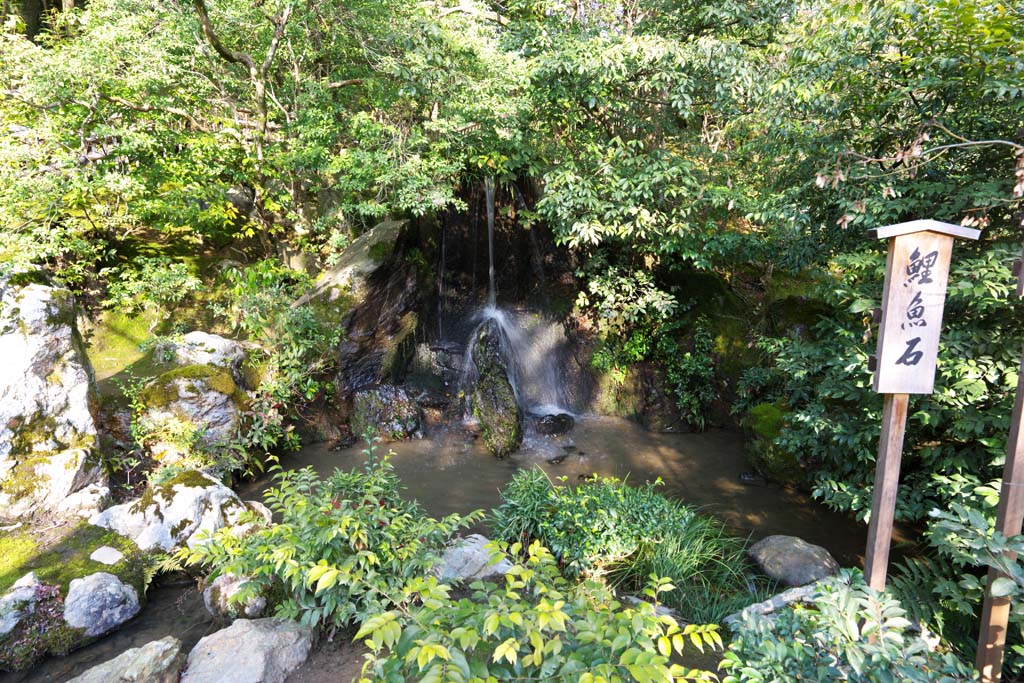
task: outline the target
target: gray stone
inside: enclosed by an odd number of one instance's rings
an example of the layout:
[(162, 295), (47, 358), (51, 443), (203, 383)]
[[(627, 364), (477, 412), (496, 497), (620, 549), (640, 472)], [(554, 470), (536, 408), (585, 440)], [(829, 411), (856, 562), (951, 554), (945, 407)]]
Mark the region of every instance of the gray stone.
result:
[(124, 555), (121, 551), (109, 546), (101, 546), (91, 553), (90, 559), (97, 562), (111, 566), (116, 564), (122, 560)]
[(382, 438), (390, 440), (403, 440), (419, 432), (423, 415), (418, 405), (403, 388), (391, 385), (385, 385), (357, 392), (354, 397), (351, 424), (352, 433), (359, 439), (370, 429)]
[(140, 609), (139, 597), (134, 587), (125, 584), (115, 575), (105, 572), (99, 572), (71, 581), (65, 601), (64, 620), (72, 627), (85, 629), (85, 635), (89, 637), (100, 636), (116, 628), (136, 615)]
[(245, 351), (241, 343), (221, 336), (201, 331), (194, 331), (184, 335), (179, 341), (168, 342), (165, 346), (166, 353), (173, 355), (175, 361), (180, 365), (211, 365), (229, 369), (236, 375), (245, 357)]
[(16, 628), (22, 619), (33, 612), (37, 603), (36, 591), (41, 584), (33, 571), (18, 580), (0, 599), (0, 638), (5, 636)]
[(249, 578), (244, 576), (236, 576), (232, 574), (222, 574), (214, 579), (203, 591), (203, 600), (207, 609), (215, 618), (223, 620), (238, 618), (246, 618), (251, 619), (263, 616), (267, 607), (267, 598), (261, 594), (251, 597), (242, 604), (232, 600), (240, 591)]
[(127, 650), (115, 658), (91, 668), (76, 678), (71, 679), (68, 683), (177, 683), (185, 658), (181, 650), (181, 642), (171, 635), (160, 640), (150, 642), (140, 647)]
[(819, 592), (819, 588), (817, 583), (791, 588), (764, 601), (749, 606), (738, 612), (726, 616), (722, 622), (731, 628), (735, 628), (749, 618), (764, 618), (772, 621), (779, 611), (795, 603), (805, 603), (812, 602)]
[(482, 535), (474, 534), (456, 541), (444, 552), (434, 571), (442, 581), (471, 581), (505, 575), (513, 565), (503, 556), (496, 562), (492, 562), (492, 553), (486, 546), (490, 541)]
[(197, 534), (202, 531), (211, 534), (222, 527), (235, 525), (248, 508), (232, 490), (208, 475), (193, 471), (186, 471), (165, 484), (150, 487), (142, 498), (108, 508), (89, 519), (92, 524), (111, 529), (132, 539), (139, 548), (147, 551), (157, 548), (167, 551), (185, 544), (193, 548), (198, 541)]
[(308, 656), (312, 643), (312, 630), (295, 622), (281, 619), (267, 618), (254, 620), (238, 619), (230, 626), (201, 639), (188, 656), (187, 668), (181, 679), (181, 683), (283, 683), (291, 672), (301, 666)]
[(19, 287), (0, 277), (0, 395), (0, 517), (16, 517), (43, 510), (55, 511), (67, 497), (92, 483), (105, 483), (105, 474), (94, 449), (97, 443), (97, 429), (89, 406), (94, 391), (92, 375), (75, 322), (75, 302), (68, 290), (36, 284)]
[(105, 508), (110, 503), (110, 489), (106, 484), (90, 484), (84, 488), (68, 496), (57, 505), (57, 511), (62, 514), (88, 518)]
[(763, 539), (749, 548), (748, 553), (768, 576), (790, 586), (801, 586), (818, 581), (837, 572), (839, 568), (838, 564), (825, 548), (807, 543), (798, 537), (782, 535), (773, 535)]

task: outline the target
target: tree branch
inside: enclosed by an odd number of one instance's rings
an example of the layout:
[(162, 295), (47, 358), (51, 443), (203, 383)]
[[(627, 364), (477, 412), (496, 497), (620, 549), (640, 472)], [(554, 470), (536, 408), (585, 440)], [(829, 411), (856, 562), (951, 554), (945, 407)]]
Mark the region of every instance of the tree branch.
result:
[(166, 107), (147, 104), (136, 104), (128, 101), (120, 97), (111, 95), (102, 95), (103, 99), (135, 111), (144, 112), (160, 112), (170, 114), (182, 118), (190, 125), (194, 128), (202, 132), (214, 132), (214, 129), (196, 119), (193, 115), (182, 109), (174, 107)]
[(230, 63), (240, 64), (247, 67), (251, 73), (256, 71), (254, 59), (246, 53), (229, 49), (221, 41), (214, 30), (206, 7), (205, 0), (192, 0), (199, 18), (202, 31), (207, 40), (216, 52), (226, 61)]

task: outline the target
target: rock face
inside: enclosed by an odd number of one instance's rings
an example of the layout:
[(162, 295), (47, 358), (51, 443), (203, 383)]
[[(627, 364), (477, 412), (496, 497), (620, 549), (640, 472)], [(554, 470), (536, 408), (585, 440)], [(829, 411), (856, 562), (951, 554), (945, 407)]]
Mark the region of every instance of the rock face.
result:
[[(188, 431), (188, 436), (181, 436), (178, 441), (195, 443), (205, 449), (213, 449), (223, 445), (234, 435), (240, 419), (241, 412), (249, 398), (237, 385), (228, 370), (211, 365), (188, 365), (165, 373), (152, 381), (139, 396), (146, 409), (140, 417), (140, 424), (146, 432), (154, 434), (182, 433)], [(188, 444), (155, 436), (153, 441), (145, 444), (163, 462), (172, 462), (188, 448)]]
[(500, 330), (493, 321), (482, 326), (475, 339), (472, 351), (477, 377), (470, 396), (473, 414), (479, 420), (485, 445), (492, 454), (502, 457), (515, 451), (522, 442), (522, 415), (511, 383), (509, 379), (507, 366), (501, 353)]
[(96, 637), (116, 628), (136, 615), (141, 608), (138, 595), (134, 587), (125, 584), (115, 575), (105, 572), (99, 572), (71, 581), (65, 603), (64, 620), (72, 627), (85, 629), (85, 636)]
[(431, 344), (421, 343), (416, 345), (410, 368), (411, 372), (437, 377), (446, 385), (453, 385), (458, 383), (463, 361), (463, 350), (460, 346), (450, 343)]
[(202, 638), (188, 656), (186, 671), (181, 679), (181, 683), (284, 683), (288, 675), (306, 660), (312, 645), (312, 630), (289, 620), (268, 618), (255, 620), (238, 619), (231, 626)]
[(351, 419), (352, 434), (359, 438), (371, 430), (383, 438), (390, 440), (399, 440), (409, 438), (420, 430), (422, 418), (421, 409), (403, 388), (391, 384), (360, 391), (354, 395)]
[(164, 350), (167, 354), (172, 355), (176, 363), (183, 366), (194, 365), (208, 365), (228, 369), (232, 374), (234, 378), (238, 379), (241, 365), (245, 359), (245, 350), (239, 342), (216, 335), (201, 331), (193, 331), (183, 336), (180, 341), (171, 342), (164, 346)]
[(16, 628), (24, 616), (30, 614), (34, 611), (37, 600), (37, 589), (41, 585), (34, 572), (27, 574), (13, 584), (10, 590), (0, 598), (0, 640)]
[(78, 677), (72, 679), (67, 683), (178, 683), (180, 671), (184, 663), (184, 655), (181, 651), (181, 641), (171, 636), (151, 642), (140, 647), (127, 650), (120, 655), (102, 664), (93, 667)]
[(75, 323), (75, 305), (69, 291), (36, 284), (18, 288), (8, 279), (0, 279), (0, 393), (0, 517), (17, 517), (41, 509), (55, 510), (65, 498), (91, 484), (105, 485), (105, 477), (99, 458), (94, 449), (97, 443), (97, 431), (90, 409), (90, 399), (93, 394), (91, 371)]
[(239, 593), (242, 586), (249, 578), (228, 574), (222, 574), (215, 579), (203, 590), (203, 600), (208, 611), (216, 618), (224, 620), (238, 618), (254, 619), (263, 616), (267, 608), (267, 600), (265, 596), (259, 595), (250, 598), (242, 604), (232, 602), (232, 598)]
[(491, 552), (486, 546), (490, 541), (482, 535), (474, 534), (462, 539), (457, 540), (446, 551), (434, 570), (441, 581), (471, 581), (505, 575), (513, 565), (505, 558), (496, 563), (491, 563)]
[(92, 524), (111, 529), (132, 539), (141, 550), (159, 549), (168, 550), (183, 545), (193, 547), (196, 542), (195, 535), (201, 531), (213, 532), (225, 526), (234, 526), (248, 508), (232, 490), (208, 475), (195, 471), (185, 471), (163, 485), (150, 486), (142, 497), (136, 500), (109, 508), (89, 519)]
[(749, 548), (748, 552), (751, 557), (768, 576), (790, 586), (801, 586), (818, 581), (837, 572), (840, 566), (825, 548), (810, 544), (798, 537), (781, 535), (773, 535), (763, 539)]

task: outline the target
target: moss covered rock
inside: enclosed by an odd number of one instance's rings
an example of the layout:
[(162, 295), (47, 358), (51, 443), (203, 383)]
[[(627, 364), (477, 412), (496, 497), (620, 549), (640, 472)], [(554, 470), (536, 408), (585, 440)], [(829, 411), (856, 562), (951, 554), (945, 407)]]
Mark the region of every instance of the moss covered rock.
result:
[(391, 440), (399, 440), (409, 438), (419, 431), (422, 420), (422, 413), (419, 406), (403, 388), (391, 385), (385, 385), (355, 393), (353, 401), (353, 409), (350, 421), (352, 433), (358, 437), (370, 431), (383, 438)]
[(785, 413), (780, 405), (773, 403), (764, 403), (753, 407), (744, 419), (743, 424), (748, 437), (747, 444), (748, 458), (755, 469), (767, 478), (779, 482), (801, 485), (806, 483), (807, 476), (797, 456), (776, 444), (776, 440), (785, 426)]
[(69, 496), (91, 485), (106, 486), (104, 471), (96, 451), (97, 433), (92, 412), (95, 395), (92, 373), (75, 322), (75, 305), (69, 291), (38, 284), (17, 287), (9, 280), (0, 279), (0, 402), (0, 517), (16, 517), (42, 511), (56, 511)]
[(167, 550), (184, 545), (192, 547), (197, 543), (200, 532), (212, 533), (226, 526), (233, 526), (247, 520), (251, 523), (264, 523), (263, 517), (257, 513), (252, 513), (249, 506), (240, 499), (236, 493), (209, 475), (193, 470), (185, 470), (163, 484), (149, 486), (141, 497), (135, 500), (109, 508), (91, 518), (91, 523), (113, 530), (130, 538), (143, 550), (161, 549)]
[(138, 419), (143, 442), (163, 463), (174, 462), (176, 455), (187, 453), (194, 445), (209, 451), (227, 444), (236, 432), (242, 413), (248, 403), (248, 395), (238, 387), (228, 369), (211, 365), (188, 365), (162, 374), (147, 385), (140, 395), (140, 401), (144, 407)]
[(476, 380), (473, 386), (470, 398), (473, 414), (480, 423), (483, 440), (489, 452), (501, 458), (517, 450), (522, 441), (522, 423), (523, 417), (510, 381), (507, 365), (501, 353), (501, 331), (492, 320), (481, 327), (474, 342), (471, 353), (476, 372)]

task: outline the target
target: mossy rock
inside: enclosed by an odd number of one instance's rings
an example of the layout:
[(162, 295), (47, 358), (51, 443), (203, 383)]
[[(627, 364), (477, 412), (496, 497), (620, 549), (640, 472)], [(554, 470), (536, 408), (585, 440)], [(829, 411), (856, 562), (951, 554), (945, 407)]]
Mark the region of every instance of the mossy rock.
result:
[(178, 400), (180, 395), (178, 380), (185, 380), (185, 386), (190, 386), (194, 391), (199, 392), (207, 388), (232, 398), (238, 406), (248, 405), (248, 396), (236, 384), (229, 370), (211, 365), (190, 365), (173, 369), (160, 375), (144, 388), (140, 395), (141, 403), (148, 408), (164, 408)]
[(498, 457), (503, 457), (517, 450), (522, 441), (522, 413), (518, 405), (512, 385), (509, 380), (507, 367), (501, 355), (500, 331), (492, 321), (483, 327), (476, 338), (474, 347), (471, 352), (477, 371), (477, 378), (470, 396), (473, 414), (480, 423), (483, 440), (489, 452)]
[(353, 436), (361, 437), (369, 432), (388, 440), (400, 440), (408, 438), (419, 430), (422, 422), (422, 413), (417, 403), (400, 387), (387, 385), (357, 392), (353, 400), (353, 409), (350, 423)]
[(748, 457), (751, 463), (765, 477), (778, 482), (804, 485), (808, 478), (797, 456), (776, 445), (775, 441), (786, 426), (786, 416), (782, 406), (776, 403), (764, 403), (753, 407), (742, 422), (749, 435), (747, 446)]

